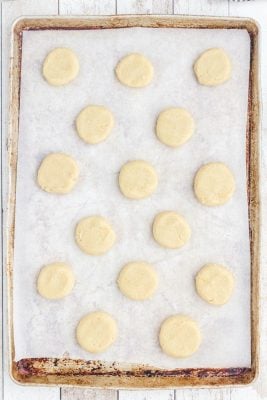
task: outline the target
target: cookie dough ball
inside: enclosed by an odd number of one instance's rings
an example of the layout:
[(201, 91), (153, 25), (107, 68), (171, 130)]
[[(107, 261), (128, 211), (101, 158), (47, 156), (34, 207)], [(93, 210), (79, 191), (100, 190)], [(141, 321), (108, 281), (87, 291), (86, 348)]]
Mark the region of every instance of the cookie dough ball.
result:
[(78, 74), (79, 70), (79, 62), (76, 55), (71, 49), (65, 48), (56, 48), (49, 53), (45, 59), (43, 65), (43, 75), (49, 84), (56, 86), (66, 85), (70, 82), (75, 79)]
[(45, 265), (39, 273), (37, 281), (37, 290), (41, 296), (47, 299), (59, 299), (64, 297), (68, 295), (72, 290), (75, 282), (75, 278), (71, 268), (67, 264), (60, 262)]
[(234, 278), (232, 272), (224, 266), (217, 264), (207, 264), (203, 266), (197, 274), (195, 280), (196, 285), (196, 289), (200, 297), (204, 300), (211, 304), (216, 305), (222, 305), (228, 302), (232, 294), (234, 287)]
[(177, 249), (185, 245), (189, 240), (191, 236), (191, 230), (186, 220), (182, 216), (175, 212), (171, 211), (166, 211), (158, 214), (155, 218), (153, 224), (153, 236), (157, 243), (164, 247), (171, 249)]
[(76, 127), (78, 135), (87, 143), (92, 144), (96, 144), (103, 141), (107, 138), (111, 131), (114, 125), (114, 119), (113, 115), (109, 109), (103, 106), (97, 105), (90, 105), (82, 110), (79, 114), (76, 120)]
[(42, 162), (39, 168), (37, 176), (37, 181), (40, 187), (45, 191), (50, 193), (65, 194), (71, 191), (76, 183), (78, 179), (79, 173), (79, 168), (75, 160), (70, 156), (63, 153), (52, 153), (45, 157)]
[(140, 88), (148, 85), (151, 81), (153, 77), (153, 66), (147, 58), (142, 55), (137, 53), (134, 53), (127, 56), (120, 60), (116, 67), (116, 74), (119, 81), (123, 84), (130, 87), (136, 88)]
[(201, 167), (198, 171), (195, 177), (194, 182), (194, 188), (195, 194), (197, 198), (203, 205), (212, 206), (216, 206), (225, 204), (232, 196), (234, 192), (235, 188), (235, 180), (232, 173), (226, 165), (222, 163), (217, 162), (213, 163), (209, 163)]
[(78, 245), (82, 251), (90, 255), (101, 255), (109, 251), (114, 244), (116, 237), (115, 233), (112, 228), (108, 221), (104, 218), (100, 216), (91, 216), (80, 220), (76, 227), (75, 234), (75, 238)]
[(214, 86), (219, 85), (225, 82), (230, 79), (232, 70), (231, 62), (228, 55), (223, 49), (219, 48), (212, 48), (202, 53), (195, 63), (194, 66), (194, 71), (196, 75), (198, 82), (203, 85), (210, 86)]
[(201, 341), (201, 334), (199, 328), (197, 324), (194, 320), (187, 316), (183, 315), (175, 315), (166, 319), (161, 325), (159, 337), (160, 345), (163, 351), (168, 355), (177, 358), (185, 358), (190, 356), (197, 351), (200, 345)]
[(124, 266), (119, 275), (117, 282), (120, 289), (123, 294), (127, 297), (133, 300), (144, 300), (150, 298), (154, 293), (157, 287), (158, 283), (158, 277), (156, 272), (153, 267), (149, 264), (145, 262), (131, 262)]
[(139, 160), (135, 160), (126, 163), (121, 169), (119, 175), (119, 186), (121, 191), (127, 198), (134, 199), (141, 199), (145, 198), (149, 196), (156, 190), (158, 182), (158, 178), (156, 172), (152, 166), (147, 162)]
[(182, 108), (169, 108), (159, 114), (156, 125), (156, 133), (159, 140), (163, 143), (171, 147), (176, 147), (180, 146), (190, 139), (193, 133), (195, 128), (195, 124), (193, 119), (190, 113), (186, 110)]
[(100, 353), (105, 351), (109, 347), (113, 344), (117, 337), (117, 326), (116, 322), (111, 315), (102, 311), (92, 312), (93, 313), (88, 314), (81, 319), (76, 329), (76, 337), (79, 344), (83, 349), (91, 353)]

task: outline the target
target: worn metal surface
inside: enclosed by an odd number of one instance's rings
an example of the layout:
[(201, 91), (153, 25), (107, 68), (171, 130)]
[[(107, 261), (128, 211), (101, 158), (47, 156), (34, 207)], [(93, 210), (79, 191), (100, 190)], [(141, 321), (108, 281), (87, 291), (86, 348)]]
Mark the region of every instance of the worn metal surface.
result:
[[(9, 150), (10, 183), (9, 202), (9, 218), (8, 263), (9, 313), (11, 372), (14, 379), (21, 383), (73, 385), (86, 385), (94, 387), (125, 387), (129, 388), (148, 387), (160, 387), (164, 388), (182, 386), (247, 384), (255, 378), (258, 370), (258, 322), (259, 248), (259, 180), (258, 151), (259, 141), (258, 137), (259, 119), (258, 78), (258, 28), (252, 20), (217, 18), (192, 18), (139, 16), (141, 17), (59, 18), (28, 18), (19, 20), (14, 27), (13, 46), (13, 59), (11, 67), (12, 84), (11, 89), (11, 96)], [(19, 106), (22, 35), (23, 30), (52, 29), (103, 29), (127, 27), (134, 26), (177, 28), (245, 29), (249, 32), (251, 39), (251, 63), (250, 67), (247, 136), (247, 178), (251, 260), (251, 335), (252, 339), (251, 348), (252, 363), (250, 368), (202, 369), (185, 369), (161, 370), (142, 365), (135, 366), (115, 363), (111, 364), (99, 362), (86, 362), (82, 360), (44, 358), (40, 359), (26, 359), (15, 362), (14, 357), (15, 352), (13, 337), (12, 308), (12, 282), (14, 239), (16, 177), (18, 141)]]

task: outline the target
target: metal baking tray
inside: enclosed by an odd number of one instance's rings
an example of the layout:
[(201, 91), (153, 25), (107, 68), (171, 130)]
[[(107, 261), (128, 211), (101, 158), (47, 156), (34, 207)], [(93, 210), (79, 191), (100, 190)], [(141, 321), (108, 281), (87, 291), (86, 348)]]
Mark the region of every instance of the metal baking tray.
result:
[[(71, 385), (97, 387), (122, 388), (166, 388), (186, 386), (208, 386), (246, 384), (250, 383), (257, 375), (259, 364), (258, 350), (259, 336), (258, 328), (259, 310), (259, 160), (259, 131), (258, 34), (257, 24), (252, 20), (246, 19), (191, 17), (127, 16), (112, 16), (110, 17), (72, 17), (68, 18), (54, 17), (24, 18), (17, 20), (13, 27), (11, 70), (10, 74), (11, 80), (10, 114), (8, 148), (9, 156), (9, 170), (10, 180), (8, 204), (8, 234), (7, 265), (8, 287), (10, 369), (13, 379), (23, 384), (58, 385)], [(150, 368), (146, 366), (96, 361), (88, 361), (65, 358), (29, 358), (15, 361), (13, 317), (13, 269), (17, 166), (19, 123), (22, 41), (23, 31), (32, 30), (77, 30), (123, 28), (132, 27), (206, 29), (242, 29), (247, 31), (250, 37), (250, 62), (248, 108), (248, 115), (246, 137), (246, 158), (249, 225), (251, 261), (251, 366), (247, 368), (181, 368), (169, 370)]]

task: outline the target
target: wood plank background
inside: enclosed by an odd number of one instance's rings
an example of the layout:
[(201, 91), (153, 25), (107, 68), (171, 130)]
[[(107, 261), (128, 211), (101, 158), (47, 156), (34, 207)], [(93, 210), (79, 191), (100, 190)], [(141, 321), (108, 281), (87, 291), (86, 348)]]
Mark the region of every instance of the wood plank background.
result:
[(8, 369), (7, 338), (6, 322), (7, 318), (6, 311), (5, 250), (5, 235), (1, 239), (3, 252), (2, 261), (2, 275), (3, 279), (1, 304), (3, 311), (2, 332), (2, 348), (0, 345), (0, 354), (4, 353), (2, 360), (1, 382), (2, 400), (162, 400), (267, 400), (267, 270), (266, 266), (267, 258), (267, 248), (265, 240), (267, 236), (267, 207), (264, 203), (267, 199), (267, 100), (267, 2), (263, 0), (240, 2), (234, 2), (230, 0), (6, 0), (1, 2), (1, 64), (2, 68), (1, 79), (1, 104), (2, 150), (1, 155), (2, 187), (1, 202), (2, 206), (1, 221), (2, 227), (6, 227), (6, 202), (7, 180), (6, 143), (8, 112), (8, 70), (10, 46), (10, 27), (16, 17), (24, 15), (98, 15), (121, 14), (179, 14), (202, 15), (235, 16), (243, 16), (255, 18), (261, 24), (261, 41), (262, 95), (265, 100), (262, 104), (262, 149), (261, 160), (262, 184), (262, 243), (261, 316), (261, 363), (260, 374), (257, 380), (250, 386), (237, 388), (195, 389), (132, 391), (100, 390), (69, 388), (25, 387), (15, 384), (9, 376)]

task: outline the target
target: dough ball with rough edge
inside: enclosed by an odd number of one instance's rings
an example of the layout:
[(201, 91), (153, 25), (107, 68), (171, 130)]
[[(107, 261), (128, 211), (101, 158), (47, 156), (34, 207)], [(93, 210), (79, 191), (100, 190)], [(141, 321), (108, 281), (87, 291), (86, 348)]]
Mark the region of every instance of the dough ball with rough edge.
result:
[(125, 265), (120, 272), (117, 281), (119, 288), (124, 295), (129, 298), (133, 300), (144, 300), (152, 297), (158, 285), (158, 277), (156, 272), (154, 268), (148, 263), (138, 261), (140, 262), (132, 262)]
[(196, 287), (197, 292), (201, 298), (211, 304), (216, 305), (222, 305), (228, 302), (232, 294), (234, 287), (234, 277), (231, 271), (222, 265), (209, 263), (205, 265), (201, 268), (197, 274), (195, 279)]
[(112, 316), (106, 312), (101, 311), (97, 311), (88, 314), (81, 319), (78, 324), (76, 330), (76, 336), (78, 344), (85, 350), (91, 353), (99, 353), (103, 352), (109, 348), (115, 341), (117, 337), (118, 331), (116, 322)]
[(96, 144), (101, 142), (105, 140), (111, 132), (114, 125), (114, 119), (113, 115), (109, 109), (104, 106), (100, 105), (90, 105), (85, 108), (81, 111), (76, 119), (76, 129), (79, 136), (87, 143), (92, 144)]
[(170, 108), (161, 112), (158, 117), (156, 125), (156, 133), (159, 140), (166, 145), (172, 147), (176, 147), (180, 146), (189, 140), (193, 133), (195, 129), (195, 124), (193, 119), (190, 113), (186, 110), (182, 108)]
[(65, 85), (69, 83), (77, 77), (79, 70), (79, 62), (77, 57), (74, 52), (70, 49), (66, 48), (56, 48), (49, 53), (45, 59), (43, 65), (43, 75), (47, 82), (52, 85), (57, 86)]
[(76, 227), (75, 236), (76, 242), (82, 251), (90, 255), (94, 255), (95, 256), (104, 254), (110, 250), (114, 244), (116, 239), (116, 236), (111, 225), (106, 219), (101, 216), (89, 216), (79, 221)]
[(69, 193), (73, 188), (77, 181), (79, 176), (79, 169), (78, 165), (74, 159), (68, 155), (63, 153), (51, 153), (43, 159), (39, 168), (37, 176), (37, 181), (40, 187), (45, 191), (50, 193), (63, 194)]
[(159, 339), (160, 345), (163, 351), (168, 355), (172, 357), (179, 358), (184, 358), (189, 357), (198, 350), (201, 342), (201, 334), (198, 325), (194, 320), (187, 316), (178, 314), (168, 317), (162, 324), (160, 330)]
[(223, 48), (211, 48), (202, 53), (196, 61), (194, 65), (194, 71), (198, 81), (200, 84), (208, 86), (214, 86), (222, 84), (230, 79), (232, 70), (231, 60)]
[(156, 190), (158, 182), (157, 174), (152, 165), (145, 161), (139, 160), (130, 161), (123, 165), (120, 171), (119, 176), (119, 186), (121, 191), (127, 198), (134, 199), (141, 199), (145, 198), (149, 196)]
[(119, 81), (123, 84), (130, 87), (135, 88), (139, 88), (147, 86), (153, 78), (154, 69), (150, 61), (146, 57), (141, 54), (134, 53), (126, 56), (120, 60), (116, 67), (116, 74)]
[(194, 179), (194, 188), (195, 194), (197, 198), (203, 205), (212, 206), (217, 206), (225, 204), (232, 196), (235, 190), (235, 180), (233, 175), (229, 168), (224, 164), (220, 162), (215, 162), (203, 165), (197, 172)]
[(153, 236), (157, 243), (164, 247), (171, 249), (177, 249), (185, 245), (189, 240), (191, 236), (191, 230), (189, 225), (183, 217), (177, 213), (172, 211), (165, 211), (156, 215), (156, 216), (153, 222)]
[(45, 266), (40, 270), (37, 281), (37, 290), (41, 296), (47, 299), (59, 299), (64, 297), (68, 295), (72, 290), (75, 282), (75, 278), (72, 269), (67, 264), (60, 262), (55, 262), (57, 263), (52, 263)]

